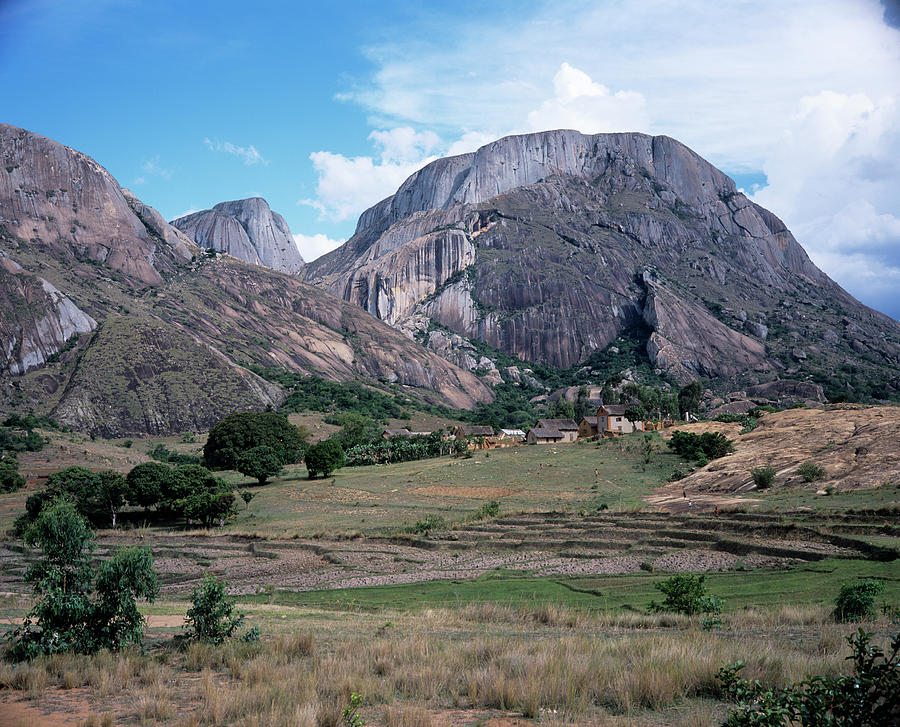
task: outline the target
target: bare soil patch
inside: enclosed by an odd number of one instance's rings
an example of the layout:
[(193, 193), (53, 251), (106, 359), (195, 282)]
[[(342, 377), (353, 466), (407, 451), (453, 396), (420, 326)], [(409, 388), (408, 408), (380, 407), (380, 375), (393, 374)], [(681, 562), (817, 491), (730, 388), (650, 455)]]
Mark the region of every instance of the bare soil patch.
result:
[(454, 497), (477, 499), (500, 498), (517, 494), (520, 490), (498, 487), (476, 486), (442, 486), (433, 485), (413, 489), (413, 493), (431, 496)]

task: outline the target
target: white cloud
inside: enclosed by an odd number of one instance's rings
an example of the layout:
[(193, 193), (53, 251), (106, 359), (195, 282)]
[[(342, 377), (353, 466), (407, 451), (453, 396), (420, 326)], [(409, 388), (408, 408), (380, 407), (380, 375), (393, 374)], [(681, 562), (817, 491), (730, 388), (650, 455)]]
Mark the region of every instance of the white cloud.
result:
[(227, 141), (223, 142), (215, 141), (205, 137), (204, 143), (211, 151), (218, 152), (223, 152), (237, 157), (242, 159), (243, 163), (248, 166), (257, 164), (268, 165), (269, 163), (252, 144), (246, 147), (239, 146)]
[(564, 61), (553, 79), (554, 96), (541, 103), (540, 107), (527, 114), (527, 130), (534, 131), (561, 128), (577, 129), (586, 133), (597, 133), (623, 131), (646, 131), (649, 127), (643, 94), (631, 91), (620, 91), (613, 93), (604, 85), (594, 82), (588, 74)]
[(299, 202), (317, 209), (323, 219), (339, 221), (350, 219), (377, 202), (393, 193), (409, 175), (437, 157), (432, 154), (440, 139), (433, 131), (417, 132), (410, 127), (399, 127), (394, 129), (373, 131), (368, 138), (381, 150), (378, 158), (371, 156), (347, 157), (341, 154), (325, 151), (313, 152), (310, 157), (318, 177), (315, 199), (304, 199)]
[(815, 262), (850, 291), (874, 302), (893, 316), (900, 315), (900, 239), (900, 110), (897, 100), (887, 96), (874, 100), (864, 93), (846, 94), (826, 91), (800, 99), (796, 112), (789, 116), (781, 138), (763, 165), (769, 184), (754, 195), (753, 200), (781, 216)]
[(306, 262), (310, 262), (322, 255), (338, 247), (345, 242), (345, 239), (334, 240), (321, 233), (310, 235), (294, 234), (293, 237), (302, 256)]

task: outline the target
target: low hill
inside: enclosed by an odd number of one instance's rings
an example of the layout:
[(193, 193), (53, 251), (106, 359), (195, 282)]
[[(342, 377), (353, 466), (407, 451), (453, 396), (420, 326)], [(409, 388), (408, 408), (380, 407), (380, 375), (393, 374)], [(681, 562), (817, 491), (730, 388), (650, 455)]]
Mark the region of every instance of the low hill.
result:
[[(676, 426), (662, 435), (667, 439), (675, 429), (694, 432), (719, 431), (735, 441), (735, 451), (725, 457), (711, 461), (709, 465), (673, 484), (666, 496), (681, 500), (682, 488), (693, 494), (719, 494), (752, 493), (755, 489), (750, 472), (751, 468), (767, 466), (776, 469), (775, 480), (771, 487), (771, 493), (798, 488), (815, 492), (827, 487), (836, 492), (889, 486), (900, 487), (900, 407), (884, 406), (835, 405), (824, 408), (801, 408), (765, 414), (756, 429), (741, 435), (741, 423), (701, 422)], [(805, 462), (812, 462), (824, 468), (826, 475), (821, 479), (807, 484), (796, 470)], [(655, 502), (663, 502), (657, 498), (650, 498)]]

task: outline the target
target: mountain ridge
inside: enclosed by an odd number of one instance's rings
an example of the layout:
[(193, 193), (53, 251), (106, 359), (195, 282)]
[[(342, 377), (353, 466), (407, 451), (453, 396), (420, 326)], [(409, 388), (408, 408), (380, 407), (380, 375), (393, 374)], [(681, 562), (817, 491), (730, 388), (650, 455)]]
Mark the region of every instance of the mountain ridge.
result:
[[(781, 220), (740, 193), (732, 180), (683, 144), (668, 137), (639, 134), (582, 134), (568, 129), (502, 138), (468, 154), (437, 160), (411, 175), (392, 195), (361, 214), (355, 235), (339, 248), (306, 265), (305, 278), (424, 341), (434, 324), (522, 359), (567, 368), (610, 345), (634, 326), (647, 323), (646, 309), (660, 291), (693, 313), (665, 332), (653, 330), (647, 354), (653, 366), (681, 384), (693, 378), (720, 380), (722, 386), (774, 376), (830, 377), (852, 394), (854, 374), (841, 375), (841, 368), (861, 363), (866, 379), (896, 390), (900, 384), (894, 371), (900, 356), (900, 323), (862, 305), (815, 266)], [(694, 331), (687, 322), (700, 316), (704, 324)]]

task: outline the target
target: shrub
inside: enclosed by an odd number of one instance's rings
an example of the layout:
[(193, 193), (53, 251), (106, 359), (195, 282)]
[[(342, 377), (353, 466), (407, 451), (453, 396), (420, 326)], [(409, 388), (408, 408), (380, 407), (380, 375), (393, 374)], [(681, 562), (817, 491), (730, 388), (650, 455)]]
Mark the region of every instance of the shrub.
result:
[(137, 598), (154, 599), (158, 588), (149, 548), (135, 547), (120, 549), (98, 567), (91, 563), (91, 554), (94, 549), (94, 534), (71, 500), (59, 498), (44, 507), (25, 533), (26, 542), (40, 547), (43, 557), (29, 566), (24, 579), (32, 585), (35, 604), (20, 627), (12, 632), (13, 654), (21, 658), (31, 658), (38, 655), (71, 651), (91, 654), (103, 648), (116, 650), (130, 643), (140, 643), (143, 633), (143, 619), (134, 603)]
[(851, 622), (874, 619), (876, 615), (875, 603), (878, 596), (884, 589), (884, 584), (880, 581), (867, 579), (857, 583), (843, 584), (835, 601), (834, 618), (840, 622)]
[(442, 516), (435, 514), (429, 514), (423, 519), (418, 521), (413, 525), (405, 529), (406, 532), (414, 534), (424, 534), (434, 530), (442, 530), (447, 528), (447, 524), (445, 520)]
[(724, 604), (722, 600), (707, 594), (704, 585), (705, 575), (688, 574), (675, 575), (661, 582), (655, 583), (654, 587), (663, 593), (666, 597), (662, 603), (651, 602), (650, 610), (660, 612), (672, 612), (689, 615), (701, 613), (709, 613), (716, 614), (720, 613)]
[(217, 645), (232, 637), (244, 620), (244, 614), (234, 614), (235, 604), (233, 600), (226, 598), (225, 591), (226, 582), (208, 574), (191, 594), (192, 607), (187, 611), (185, 628), (189, 639)]
[(476, 518), (480, 519), (497, 517), (500, 513), (501, 506), (498, 501), (494, 500), (484, 504), (480, 507), (476, 514)]
[(760, 489), (768, 489), (773, 483), (776, 475), (776, 471), (773, 467), (766, 466), (751, 468), (750, 473), (755, 484)]
[(278, 475), (283, 468), (274, 449), (266, 445), (261, 445), (242, 452), (237, 456), (236, 469), (240, 473), (257, 479), (260, 485), (265, 485), (269, 478)]
[(679, 430), (674, 432), (668, 443), (668, 447), (687, 460), (699, 460), (702, 454), (707, 460), (719, 458), (733, 451), (733, 441), (718, 432), (705, 432), (700, 435)]
[(797, 469), (798, 474), (802, 477), (805, 482), (811, 482), (822, 479), (826, 476), (826, 470), (822, 467), (811, 461), (808, 461), (801, 464)]
[(327, 477), (336, 470), (344, 465), (344, 453), (339, 443), (333, 440), (326, 440), (310, 446), (305, 455), (305, 461), (309, 478), (313, 480), (320, 472), (323, 477)]
[(847, 725), (860, 727), (896, 725), (900, 716), (900, 633), (893, 637), (889, 653), (871, 644), (871, 634), (861, 630), (847, 638), (854, 652), (847, 658), (853, 661), (854, 671), (853, 675), (817, 676), (781, 689), (765, 687), (757, 680), (747, 681), (737, 674), (744, 667), (742, 662), (724, 666), (717, 674), (726, 697), (739, 704), (728, 716), (722, 727), (779, 727), (788, 724), (810, 727)]
[(188, 464), (200, 464), (201, 461), (199, 457), (195, 455), (181, 453), (167, 448), (165, 444), (159, 443), (147, 452), (148, 456), (160, 462), (179, 465)]
[(306, 441), (297, 427), (289, 423), (286, 417), (275, 412), (243, 412), (229, 415), (212, 427), (203, 450), (205, 463), (208, 467), (216, 469), (235, 469), (239, 454), (257, 446), (268, 446), (274, 449), (279, 461), (283, 465), (301, 462), (306, 445)]
[(25, 486), (26, 482), (25, 478), (18, 472), (18, 461), (12, 457), (5, 457), (0, 462), (0, 492), (14, 492)]

